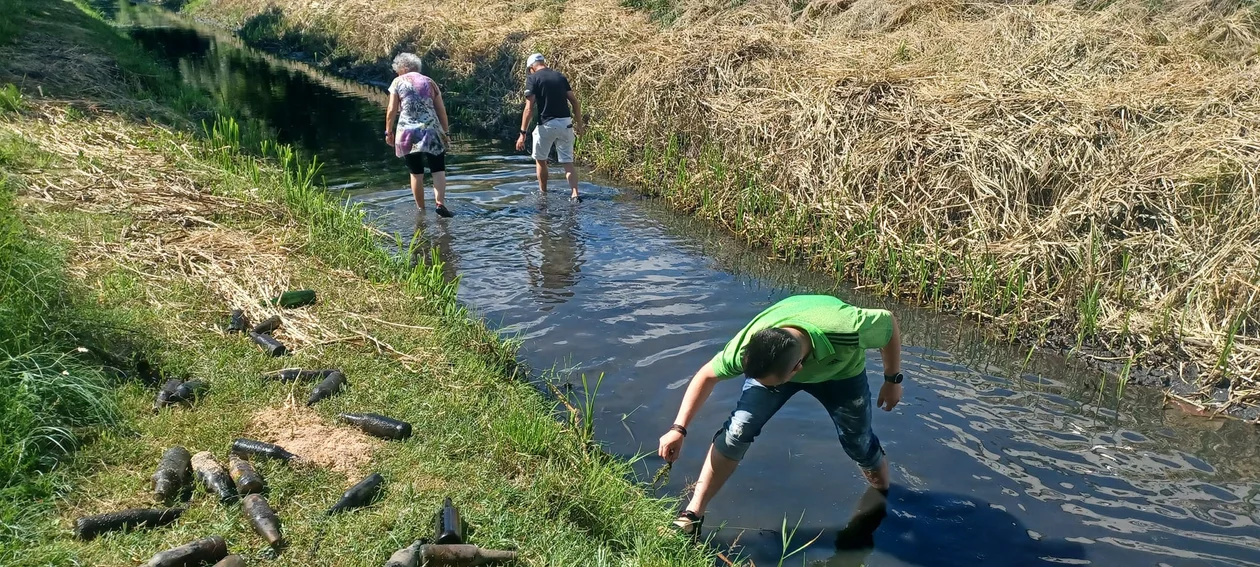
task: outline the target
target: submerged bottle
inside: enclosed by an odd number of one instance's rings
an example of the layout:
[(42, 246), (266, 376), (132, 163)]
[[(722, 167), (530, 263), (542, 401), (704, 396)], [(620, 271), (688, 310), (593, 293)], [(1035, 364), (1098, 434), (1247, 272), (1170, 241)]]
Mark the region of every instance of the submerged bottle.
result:
[(193, 456), (191, 461), (192, 467), (208, 494), (216, 495), (222, 504), (237, 499), (235, 487), (226, 469), (214, 459), (213, 455), (206, 450)]
[(508, 551), (484, 549), (474, 545), (458, 544), (443, 545), (439, 544), (427, 544), (420, 548), (421, 564), (427, 567), (471, 567), (490, 564), (497, 562), (514, 560), (518, 554), (513, 551)]
[(421, 540), (418, 540), (409, 546), (393, 552), (384, 567), (419, 567), (420, 563), (420, 548), (425, 543)]
[(228, 555), (226, 543), (221, 536), (210, 536), (155, 554), (143, 567), (186, 567), (219, 561)]
[(361, 413), (359, 414), (340, 414), (339, 419), (345, 423), (354, 425), (366, 433), (381, 438), (398, 440), (410, 437), (412, 432), (412, 427), (409, 423), (373, 413)]
[(233, 441), (230, 452), (239, 456), (244, 457), (254, 456), (279, 460), (287, 462), (296, 459), (301, 458), (277, 445), (273, 444), (245, 438), (238, 438)]
[(256, 532), (274, 549), (283, 545), (283, 538), (278, 517), (263, 497), (257, 494), (250, 494), (245, 497), (242, 503), (242, 509)]
[(434, 544), (464, 544), (461, 523), (458, 511), (452, 504), (451, 498), (447, 497), (437, 512)]
[(345, 377), (340, 371), (333, 371), (318, 384), (314, 388), (308, 398), (306, 405), (309, 407), (320, 401), (333, 395), (341, 390), (346, 382)]
[(261, 347), (266, 354), (273, 357), (279, 357), (287, 354), (287, 347), (268, 334), (262, 334), (255, 332), (250, 332), (249, 335), (252, 341)]
[(76, 520), (74, 530), (75, 537), (81, 540), (91, 540), (102, 533), (137, 527), (158, 527), (175, 521), (186, 509), (182, 508), (149, 509), (137, 508), (99, 515), (80, 518)]
[(285, 382), (290, 382), (302, 380), (324, 379), (334, 373), (339, 373), (340, 371), (336, 369), (312, 369), (290, 368), (285, 368), (272, 372), (264, 373), (263, 377)]
[(249, 326), (248, 320), (243, 311), (239, 309), (235, 309), (231, 311), (229, 324), (226, 331), (230, 334), (241, 333), (245, 332)]
[(384, 479), (379, 473), (374, 473), (347, 490), (334, 506), (327, 511), (329, 515), (365, 506), (371, 502), (380, 491)]
[(166, 502), (178, 497), (188, 488), (191, 478), (191, 457), (188, 451), (182, 446), (174, 446), (164, 452), (159, 462), (157, 470), (152, 477), (152, 484), (155, 500), (159, 502)]
[(286, 308), (292, 308), (299, 307), (311, 304), (316, 301), (316, 293), (312, 290), (307, 289), (305, 290), (292, 290), (284, 292), (280, 296), (270, 299), (269, 303), (274, 306), (278, 306)]
[(250, 462), (233, 453), (229, 457), (229, 473), (236, 486), (237, 493), (242, 495), (258, 493), (262, 493), (265, 489), (265, 482), (262, 476), (255, 470)]
[(279, 315), (273, 315), (253, 327), (250, 331), (252, 333), (263, 335), (272, 333), (281, 326), (281, 319)]

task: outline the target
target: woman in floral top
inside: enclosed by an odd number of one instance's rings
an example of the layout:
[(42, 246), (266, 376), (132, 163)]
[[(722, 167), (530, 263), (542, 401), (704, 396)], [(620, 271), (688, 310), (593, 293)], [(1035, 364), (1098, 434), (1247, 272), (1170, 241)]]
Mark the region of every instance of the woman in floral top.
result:
[(385, 142), (394, 147), (397, 156), (403, 158), (410, 172), (410, 184), (418, 208), (424, 210), (424, 195), (423, 176), (426, 162), (432, 176), (435, 191), (436, 211), (439, 216), (447, 217), (454, 216), (444, 205), (446, 183), (445, 174), (445, 154), (450, 145), (448, 134), (448, 119), (440, 91), (436, 83), (420, 72), (422, 64), (419, 57), (411, 53), (401, 53), (394, 60), (392, 66), (398, 76), (389, 87), (390, 96), (387, 110)]

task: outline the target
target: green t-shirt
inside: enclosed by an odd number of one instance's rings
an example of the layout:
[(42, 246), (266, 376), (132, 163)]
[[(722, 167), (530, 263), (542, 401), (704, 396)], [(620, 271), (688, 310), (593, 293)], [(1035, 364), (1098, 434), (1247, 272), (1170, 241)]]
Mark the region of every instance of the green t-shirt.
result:
[(801, 295), (787, 298), (771, 306), (759, 314), (732, 339), (724, 347), (711, 361), (714, 372), (722, 380), (742, 375), (742, 351), (753, 335), (763, 329), (773, 327), (794, 327), (806, 331), (811, 339), (812, 351), (806, 358), (801, 369), (790, 381), (798, 383), (813, 383), (855, 377), (865, 370), (865, 349), (883, 348), (891, 339), (893, 327), (891, 312), (879, 309), (863, 309), (849, 305), (835, 297), (823, 295)]

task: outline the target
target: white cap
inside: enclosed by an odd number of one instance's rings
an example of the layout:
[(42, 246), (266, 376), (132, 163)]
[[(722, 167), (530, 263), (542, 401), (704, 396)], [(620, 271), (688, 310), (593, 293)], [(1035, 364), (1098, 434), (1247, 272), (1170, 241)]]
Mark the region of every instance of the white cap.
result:
[(540, 53), (534, 53), (529, 56), (527, 60), (527, 68), (532, 67), (537, 64), (544, 63), (544, 56)]

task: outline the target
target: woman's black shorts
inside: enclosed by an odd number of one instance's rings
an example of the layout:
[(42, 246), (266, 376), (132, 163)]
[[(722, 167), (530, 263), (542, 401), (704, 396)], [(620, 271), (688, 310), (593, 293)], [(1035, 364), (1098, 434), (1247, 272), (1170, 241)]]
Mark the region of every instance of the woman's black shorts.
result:
[(418, 151), (407, 154), (403, 158), (407, 167), (411, 174), (416, 175), (423, 175), (425, 168), (425, 162), (427, 162), (430, 173), (445, 172), (445, 153), (436, 155)]

